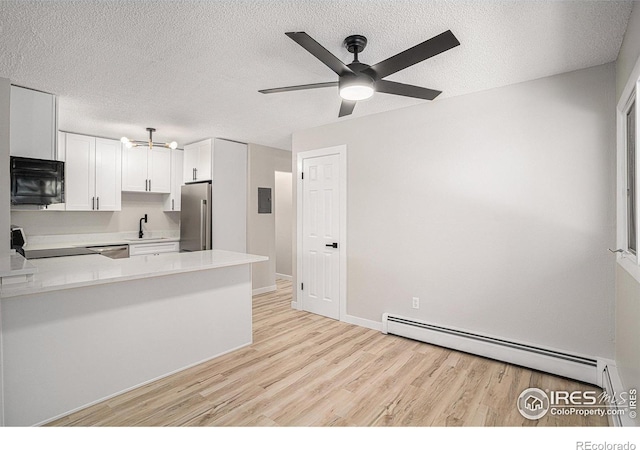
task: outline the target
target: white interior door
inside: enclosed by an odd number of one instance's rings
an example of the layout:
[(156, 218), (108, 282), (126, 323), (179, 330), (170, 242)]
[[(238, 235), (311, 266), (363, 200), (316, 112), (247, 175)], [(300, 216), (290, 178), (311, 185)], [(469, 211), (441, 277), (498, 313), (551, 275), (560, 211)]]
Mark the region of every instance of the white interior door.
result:
[(302, 200), (302, 244), (303, 258), (302, 281), (302, 304), (304, 310), (336, 319), (340, 319), (340, 252), (342, 251), (340, 239), (340, 200), (340, 155), (334, 154), (303, 159)]

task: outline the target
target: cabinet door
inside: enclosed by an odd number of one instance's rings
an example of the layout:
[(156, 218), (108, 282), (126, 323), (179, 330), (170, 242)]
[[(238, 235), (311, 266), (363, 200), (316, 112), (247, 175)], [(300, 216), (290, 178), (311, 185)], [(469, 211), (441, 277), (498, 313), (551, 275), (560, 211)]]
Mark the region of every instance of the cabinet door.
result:
[(183, 167), (184, 151), (178, 150), (171, 150), (171, 194), (165, 199), (164, 212), (177, 211), (181, 211), (181, 188), (183, 184), (182, 180), (183, 176)]
[(212, 139), (207, 140), (191, 144), (185, 146), (184, 151), (184, 174), (183, 179), (184, 183), (199, 181), (208, 181), (212, 179)]
[(120, 141), (96, 138), (95, 151), (96, 156), (95, 159), (95, 179), (96, 210), (117, 211), (121, 210), (121, 148), (122, 146)]
[(57, 125), (56, 118), (56, 99), (54, 95), (16, 86), (11, 86), (10, 117), (10, 155), (30, 158), (56, 160)]
[(66, 210), (72, 210), (89, 211), (95, 209), (95, 138), (90, 136), (78, 135), (67, 133), (66, 140), (65, 185)]
[(149, 191), (157, 193), (171, 193), (171, 149), (160, 147), (155, 147), (148, 151), (148, 165)]
[(183, 170), (183, 183), (195, 182), (195, 169), (197, 165), (198, 157), (198, 149), (199, 143), (184, 145)]
[(212, 140), (205, 141), (199, 146), (198, 157), (196, 168), (196, 181), (205, 181), (212, 180), (213, 170), (213, 151)]
[(147, 169), (147, 157), (149, 150), (147, 147), (138, 147), (126, 148), (122, 148), (122, 191), (144, 192), (147, 191), (148, 182)]

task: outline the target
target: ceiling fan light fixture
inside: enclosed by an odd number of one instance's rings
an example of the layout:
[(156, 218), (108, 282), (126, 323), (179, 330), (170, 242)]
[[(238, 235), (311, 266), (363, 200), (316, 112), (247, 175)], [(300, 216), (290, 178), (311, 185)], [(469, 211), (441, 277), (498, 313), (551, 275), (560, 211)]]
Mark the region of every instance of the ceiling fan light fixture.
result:
[(341, 77), (339, 85), (339, 94), (342, 99), (350, 101), (358, 101), (367, 99), (373, 96), (374, 92), (374, 83), (372, 79), (366, 76), (358, 76), (356, 77)]
[(367, 99), (373, 96), (374, 90), (371, 86), (361, 85), (352, 85), (340, 89), (340, 97), (345, 100), (354, 101), (358, 101)]

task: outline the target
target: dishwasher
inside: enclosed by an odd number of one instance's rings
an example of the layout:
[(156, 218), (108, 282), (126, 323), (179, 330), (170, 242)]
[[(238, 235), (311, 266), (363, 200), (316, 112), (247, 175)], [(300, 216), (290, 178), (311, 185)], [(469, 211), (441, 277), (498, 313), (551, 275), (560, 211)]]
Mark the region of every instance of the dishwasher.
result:
[(98, 246), (86, 247), (95, 253), (114, 259), (129, 258), (129, 246), (125, 244), (126, 245), (118, 245)]

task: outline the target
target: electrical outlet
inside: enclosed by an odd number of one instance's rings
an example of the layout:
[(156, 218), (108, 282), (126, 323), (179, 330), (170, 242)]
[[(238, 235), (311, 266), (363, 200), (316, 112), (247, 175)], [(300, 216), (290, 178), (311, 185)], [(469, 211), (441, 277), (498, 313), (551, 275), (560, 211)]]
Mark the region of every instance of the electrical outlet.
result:
[(419, 298), (417, 297), (413, 297), (412, 300), (412, 307), (415, 309), (419, 309)]

